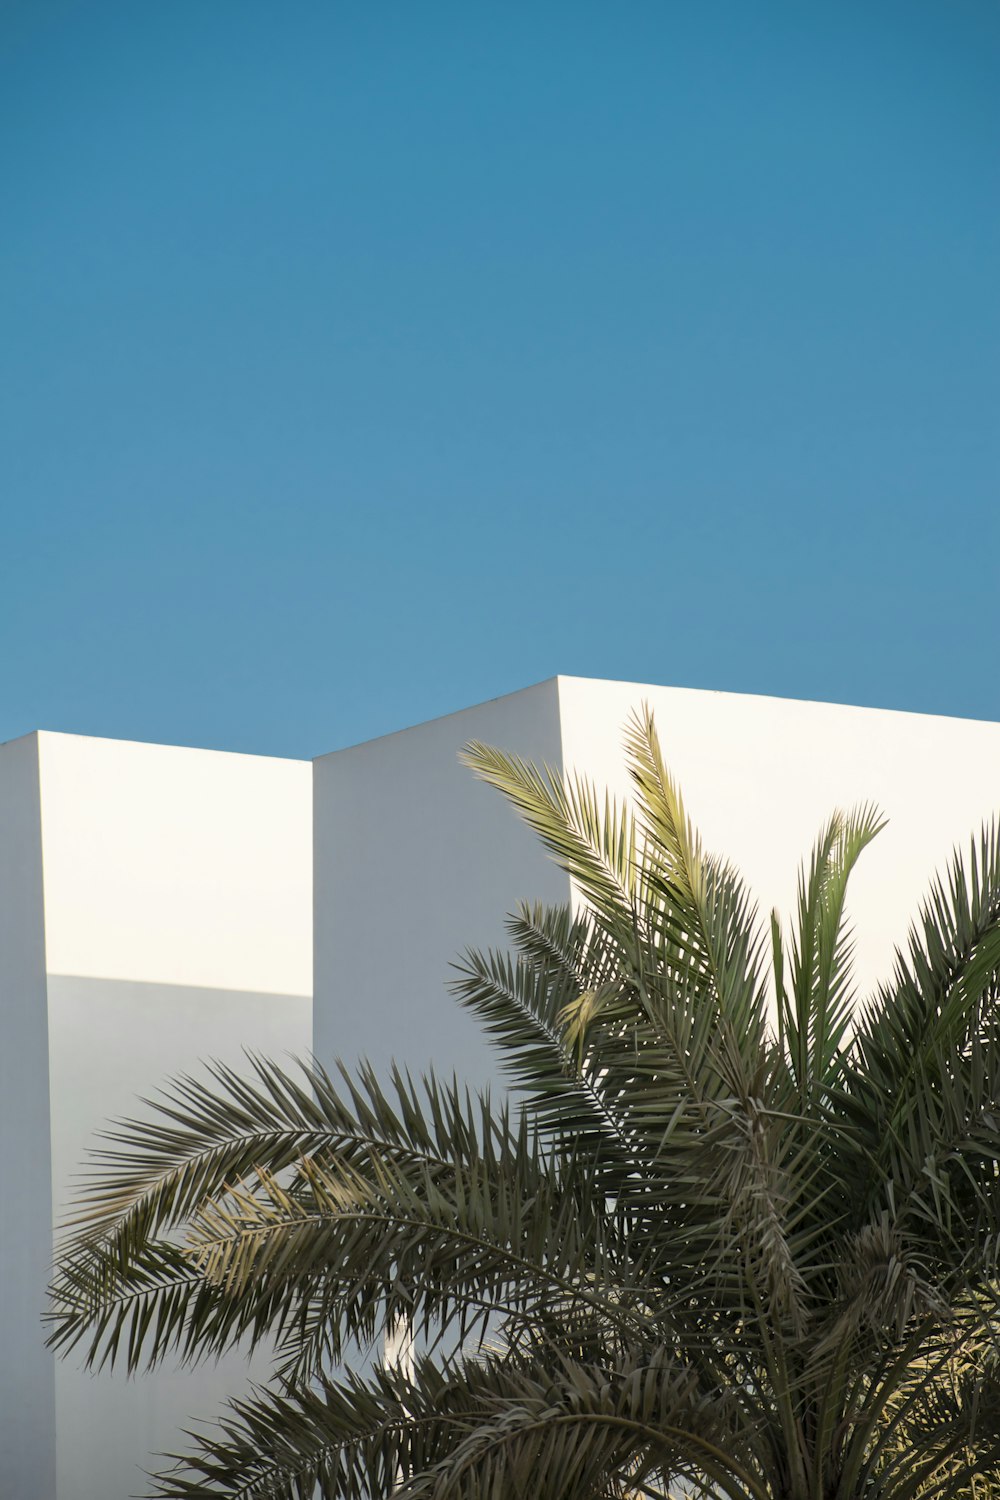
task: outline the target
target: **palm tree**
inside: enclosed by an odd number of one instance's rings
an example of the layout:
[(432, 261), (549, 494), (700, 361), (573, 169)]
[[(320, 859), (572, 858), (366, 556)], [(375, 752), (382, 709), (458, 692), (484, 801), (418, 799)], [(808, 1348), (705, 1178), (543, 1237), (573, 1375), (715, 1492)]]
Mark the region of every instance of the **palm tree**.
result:
[[(148, 1120), (119, 1125), (107, 1137), (54, 1281), (51, 1344), (64, 1352), (81, 1345), (89, 1365), (151, 1366), (166, 1355), (200, 1359), (242, 1342), (276, 1349), (276, 1379), (201, 1430), (196, 1449), (153, 1482), (156, 1497), (424, 1497), (437, 1500), (599, 1500), (680, 1493), (729, 1500), (904, 1500), (975, 1495), (1000, 1476), (1000, 1400), (995, 1349), (1000, 1218), (1000, 837), (994, 823), (934, 886), (888, 981), (863, 1003), (853, 992), (845, 894), (851, 869), (882, 823), (871, 807), (830, 819), (801, 875), (794, 923), (764, 930), (736, 871), (704, 852), (666, 768), (648, 712), (630, 722), (625, 739), (634, 797), (621, 808), (582, 781), (539, 770), (479, 744), (467, 748), (468, 765), (510, 799), (576, 884), (582, 910), (522, 908), (508, 922), (514, 953), (467, 953), (455, 989), (499, 1047), (515, 1093), (499, 1103), (437, 1078), (285, 1072), (258, 1058), (249, 1079), (216, 1065), (208, 1082), (176, 1081)], [(420, 1351), (405, 1362), (358, 1360), (385, 1332), (409, 1328)]]

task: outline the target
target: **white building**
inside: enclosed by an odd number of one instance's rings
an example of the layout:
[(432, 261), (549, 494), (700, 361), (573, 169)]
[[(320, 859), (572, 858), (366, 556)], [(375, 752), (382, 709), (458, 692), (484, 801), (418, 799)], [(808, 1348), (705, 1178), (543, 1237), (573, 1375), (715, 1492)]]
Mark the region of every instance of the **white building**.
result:
[(229, 1358), (226, 1370), (162, 1371), (148, 1381), (85, 1374), (73, 1360), (55, 1364), (43, 1348), (40, 1318), (51, 1255), (53, 1222), (62, 1219), (87, 1142), (107, 1118), (136, 1112), (138, 1096), (209, 1056), (240, 1060), (242, 1047), (303, 1054), (311, 1045), (311, 774), (309, 764), (40, 733), (0, 747), (0, 1460), (0, 1496), (14, 1500), (119, 1500), (141, 1491), (151, 1454), (178, 1447), (176, 1434), (196, 1410), (213, 1411), (227, 1382), (241, 1389), (243, 1362)]
[(797, 866), (832, 807), (875, 799), (891, 822), (861, 863), (852, 889), (861, 985), (884, 973), (934, 869), (1000, 805), (1000, 724), (573, 678), (557, 678), (508, 697), (308, 763), (42, 734), (0, 747), (0, 1306), (0, 1494), (29, 1500), (123, 1500), (140, 1487), (151, 1454), (178, 1447), (177, 1429), (239, 1388), (247, 1372), (239, 1360), (193, 1373), (165, 1370), (132, 1382), (54, 1364), (44, 1350), (40, 1321), (52, 1236), (89, 1136), (110, 1115), (136, 1112), (136, 1096), (207, 1057), (238, 1058), (242, 1048), (352, 1060), (362, 1055), (486, 1079), (493, 1069), (473, 1024), (445, 993), (450, 963), (459, 949), (502, 941), (502, 916), (520, 899), (571, 900), (571, 886), (496, 794), (476, 782), (455, 758), (464, 743), (478, 738), (556, 768), (574, 767), (624, 793), (620, 732), (631, 709), (648, 700), (666, 753), (709, 846), (727, 852), (742, 867), (764, 910), (792, 906)]
[(456, 759), (461, 746), (475, 738), (558, 768), (577, 769), (621, 795), (628, 791), (621, 748), (621, 731), (633, 707), (650, 703), (664, 752), (709, 849), (726, 853), (741, 868), (764, 911), (792, 912), (799, 864), (833, 809), (875, 800), (890, 823), (864, 855), (853, 878), (851, 905), (857, 928), (856, 966), (862, 989), (886, 973), (932, 875), (986, 818), (1000, 811), (1000, 724), (824, 704), (559, 676), (530, 689), (315, 761), (314, 770), (316, 916), (314, 1029), (318, 1056), (404, 1057), (413, 1066), (488, 1070), (488, 1056), (472, 1021), (445, 994), (450, 961), (461, 948), (502, 941), (502, 917), (518, 899), (570, 900), (570, 886), (496, 793), (476, 782)]

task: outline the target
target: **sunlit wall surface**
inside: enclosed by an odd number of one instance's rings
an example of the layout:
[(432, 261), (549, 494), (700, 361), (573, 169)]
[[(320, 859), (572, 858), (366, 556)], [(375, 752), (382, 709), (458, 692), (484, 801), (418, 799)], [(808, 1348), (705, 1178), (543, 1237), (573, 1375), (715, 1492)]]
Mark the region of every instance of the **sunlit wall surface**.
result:
[(0, 925), (0, 1062), (1, 1068), (0, 1228), (4, 1287), (0, 1336), (0, 1493), (26, 1500), (121, 1500), (142, 1490), (152, 1454), (178, 1448), (180, 1427), (211, 1413), (248, 1378), (242, 1358), (188, 1372), (166, 1368), (139, 1380), (83, 1373), (76, 1358), (55, 1365), (42, 1348), (40, 1320), (54, 1225), (64, 1218), (87, 1142), (107, 1118), (130, 1113), (169, 1076), (215, 1056), (239, 1064), (243, 1048), (303, 1054), (311, 1047), (311, 769), (304, 763), (40, 733), (0, 748)]

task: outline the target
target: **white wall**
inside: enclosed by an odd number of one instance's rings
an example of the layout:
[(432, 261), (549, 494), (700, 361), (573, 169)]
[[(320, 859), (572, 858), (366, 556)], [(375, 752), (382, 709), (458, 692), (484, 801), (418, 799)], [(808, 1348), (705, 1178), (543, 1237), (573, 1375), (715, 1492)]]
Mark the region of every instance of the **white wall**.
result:
[(622, 793), (629, 788), (621, 749), (622, 729), (631, 710), (649, 702), (666, 760), (681, 786), (689, 812), (710, 849), (730, 856), (742, 871), (766, 916), (775, 904), (784, 916), (794, 911), (797, 869), (833, 809), (875, 800), (890, 822), (862, 857), (852, 880), (850, 906), (856, 928), (856, 971), (862, 992), (890, 973), (894, 946), (902, 943), (933, 872), (946, 863), (957, 841), (967, 847), (969, 835), (1000, 809), (1000, 724), (809, 702), (563, 677), (559, 679), (560, 716), (565, 762)]
[(470, 1081), (483, 1081), (497, 1072), (477, 1027), (446, 991), (452, 961), (462, 948), (503, 943), (503, 918), (522, 898), (564, 903), (570, 885), (495, 791), (478, 782), (456, 757), (466, 742), (478, 738), (559, 768), (562, 756), (555, 679), (517, 693), (317, 760), (314, 764), (315, 954), (315, 1041), (317, 1056), (328, 1068), (338, 1056), (349, 1063), (366, 1056), (384, 1073), (393, 1057), (420, 1074), (431, 1062), (443, 1077), (455, 1070)]
[(43, 1348), (41, 1321), (51, 1253), (51, 1199), (49, 1169), (49, 1100), (37, 737), (32, 735), (0, 747), (0, 1494), (21, 1500), (50, 1500), (55, 1491), (54, 1376), (51, 1360)]
[[(174, 1075), (198, 1071), (200, 1061), (214, 1057), (241, 1066), (243, 1046), (280, 1060), (289, 1052), (303, 1056), (312, 1048), (309, 997), (49, 975), (50, 1083), (52, 1098), (52, 1158), (55, 1219), (62, 1218), (86, 1144), (111, 1118), (144, 1114), (140, 1096), (150, 1097)], [(120, 1500), (145, 1490), (141, 1471), (156, 1468), (155, 1454), (187, 1448), (181, 1429), (216, 1415), (226, 1397), (243, 1395), (250, 1375), (259, 1380), (268, 1376), (268, 1361), (258, 1355), (251, 1370), (239, 1350), (215, 1363), (184, 1371), (169, 1362), (154, 1372), (128, 1380), (123, 1372), (87, 1374), (74, 1354), (55, 1369), (58, 1482), (58, 1500)]]
[[(40, 931), (44, 913), (44, 985), (22, 1008), (32, 1029), (32, 1062), (21, 1089), (40, 1100), (51, 1140), (33, 1147), (34, 1177), (44, 1185), (47, 1224), (66, 1217), (72, 1177), (96, 1131), (113, 1116), (142, 1112), (140, 1100), (180, 1071), (196, 1071), (201, 1060), (216, 1057), (239, 1065), (244, 1046), (277, 1057), (311, 1051), (311, 766), (303, 763), (59, 735), (38, 735), (41, 837), (36, 791), (34, 869), (44, 871), (44, 891), (23, 885), (23, 871), (3, 860), (5, 877)], [(227, 1395), (238, 1394), (248, 1377), (245, 1361), (236, 1353), (217, 1366), (184, 1373), (168, 1367), (136, 1380), (82, 1372), (74, 1355), (55, 1367), (56, 1483), (38, 1491), (39, 1500), (123, 1500), (144, 1488), (143, 1471), (155, 1465), (155, 1454), (184, 1447), (180, 1427), (213, 1414)], [(28, 1313), (41, 1349), (41, 1286), (31, 1294)], [(20, 1464), (29, 1472), (37, 1435), (22, 1434)], [(3, 983), (17, 980), (7, 955), (1, 955)]]
[(311, 770), (307, 762), (45, 733), (39, 736), (43, 792), (42, 824), (45, 847), (46, 948), (48, 972), (270, 993), (311, 994)]

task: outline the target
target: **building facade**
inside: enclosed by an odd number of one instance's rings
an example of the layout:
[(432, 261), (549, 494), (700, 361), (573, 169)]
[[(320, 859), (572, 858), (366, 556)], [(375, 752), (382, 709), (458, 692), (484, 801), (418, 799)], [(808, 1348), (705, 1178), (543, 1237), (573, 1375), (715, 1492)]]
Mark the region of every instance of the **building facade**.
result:
[(275, 1055), (307, 1052), (311, 1044), (311, 773), (309, 764), (53, 734), (38, 734), (0, 747), (0, 1428), (0, 1495), (15, 1500), (119, 1500), (142, 1491), (151, 1455), (178, 1448), (177, 1435), (195, 1412), (211, 1413), (226, 1385), (242, 1391), (248, 1374), (243, 1360), (230, 1356), (219, 1369), (161, 1370), (147, 1380), (82, 1372), (77, 1357), (56, 1363), (44, 1349), (40, 1317), (51, 1262), (54, 1226), (65, 1220), (88, 1143), (108, 1119), (133, 1114), (166, 1079), (212, 1056), (239, 1063), (244, 1045)]
[(30, 1500), (127, 1500), (155, 1455), (184, 1445), (178, 1429), (213, 1412), (253, 1374), (239, 1357), (193, 1372), (167, 1368), (137, 1379), (82, 1373), (72, 1359), (56, 1365), (44, 1349), (40, 1317), (55, 1225), (64, 1218), (87, 1143), (105, 1120), (141, 1109), (137, 1098), (210, 1057), (238, 1063), (244, 1049), (354, 1062), (361, 1057), (491, 1081), (492, 1060), (473, 1024), (446, 993), (451, 961), (464, 947), (503, 943), (503, 915), (521, 899), (573, 902), (572, 886), (502, 801), (458, 763), (458, 751), (474, 738), (627, 793), (620, 734), (630, 712), (646, 701), (653, 711), (665, 753), (708, 846), (730, 855), (743, 870), (763, 910), (791, 911), (798, 865), (832, 808), (875, 800), (890, 824), (862, 860), (852, 888), (861, 992), (886, 972), (932, 874), (1000, 805), (1000, 724), (660, 687), (561, 677), (460, 713), (307, 763), (40, 733), (0, 747), (0, 1271), (0, 1493)]

